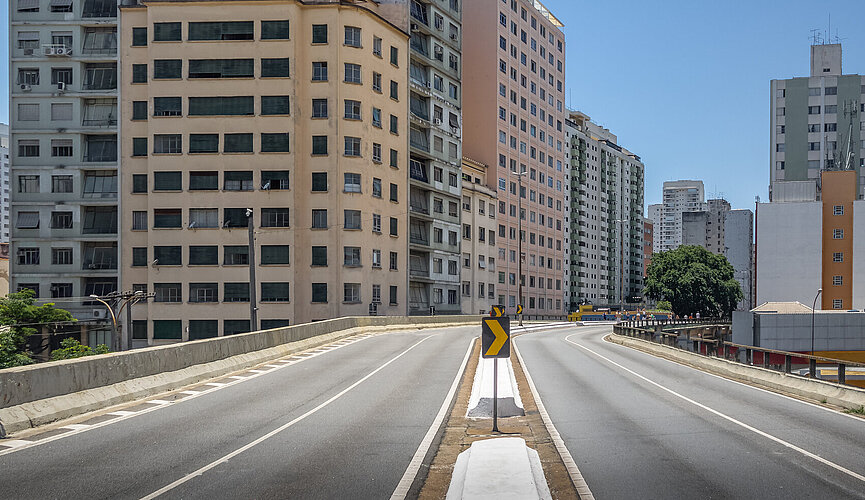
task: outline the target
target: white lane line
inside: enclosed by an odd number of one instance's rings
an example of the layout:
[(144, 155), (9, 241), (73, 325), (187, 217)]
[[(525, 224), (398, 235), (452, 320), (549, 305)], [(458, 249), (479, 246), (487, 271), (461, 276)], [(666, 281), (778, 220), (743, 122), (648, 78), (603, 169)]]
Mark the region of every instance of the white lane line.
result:
[[(129, 414), (97, 423), (93, 424), (70, 424), (70, 426), (80, 425), (85, 426), (70, 431), (34, 441), (29, 441), (26, 445), (15, 447), (0, 448), (0, 456), (9, 454), (33, 447), (38, 446), (110, 425), (154, 411), (168, 407), (165, 405), (154, 405), (154, 406), (135, 412), (128, 412)], [(178, 394), (184, 394), (188, 396), (179, 401), (186, 401), (209, 394), (215, 391), (238, 384), (245, 380), (235, 380), (228, 383), (220, 383), (214, 382), (202, 384), (212, 386), (207, 388), (198, 386), (197, 390), (189, 390), (177, 391)], [(283, 366), (288, 366), (313, 357), (311, 356), (306, 357), (301, 357)], [(256, 374), (248, 376), (244, 379), (250, 379), (265, 375), (271, 371), (262, 374)], [(351, 343), (358, 342), (363, 339), (351, 340)]]
[(530, 389), (533, 395), (538, 411), (551, 438), (566, 468), (580, 499), (585, 500), (593, 500), (594, 497), (586, 481), (579, 468), (566, 446), (563, 439), (553, 423), (544, 405), (526, 365), (521, 355), (516, 342), (512, 342), (513, 347), (527, 380)]
[(164, 400), (158, 399), (154, 399), (150, 400), (143, 401), (146, 403), (161, 405), (171, 404), (173, 402), (171, 401)]
[(126, 416), (133, 415), (138, 412), (122, 410), (106, 413), (107, 415), (120, 416)]
[(71, 424), (64, 426), (60, 427), (61, 429), (78, 430), (85, 429), (91, 427), (91, 425), (89, 424)]
[(425, 341), (432, 337), (432, 334), (422, 339), (338, 393), (322, 403), (287, 423), (251, 442), (213, 462), (189, 474), (142, 498), (142, 500), (150, 500), (162, 495), (217, 466), (265, 441), (322, 409), (338, 399), (394, 362)]
[(233, 376), (226, 377), (228, 378), (242, 380), (244, 380), (248, 378), (249, 377), (245, 376), (233, 375)]
[(445, 418), (452, 403), (466, 368), (475, 341), (474, 337), (469, 343), (465, 356), (459, 369), (437, 415), (420, 444), (392, 495), (390, 500), (400, 500), (407, 498), (410, 489), (427, 453), (432, 445), (432, 443)]
[(22, 440), (0, 440), (0, 446), (4, 446), (10, 448), (16, 448), (34, 443), (32, 441)]
[(752, 432), (832, 468), (860, 481), (865, 482), (865, 476), (859, 474), (844, 467), (786, 441), (758, 429), (723, 413), (700, 403), (647, 378), (624, 366), (604, 356), (589, 348), (570, 340), (571, 334), (563, 340), (591, 353), (597, 357), (668, 393), (732, 423)]
[(272, 368), (278, 368), (282, 367), (280, 365), (276, 365), (268, 364), (269, 365), (264, 365), (265, 367)]
[(259, 374), (264, 373), (271, 371), (269, 370), (251, 369), (249, 370), (247, 370), (247, 372)]
[(705, 375), (717, 378), (721, 380), (785, 399), (809, 406), (840, 416), (855, 420), (863, 423), (863, 419), (855, 415), (846, 413), (841, 411), (804, 400), (789, 396), (785, 394), (749, 384), (708, 372), (695, 367), (652, 354), (652, 353), (626, 346), (607, 340), (605, 334), (604, 341), (612, 346), (643, 354), (654, 358), (663, 361), (698, 372)]

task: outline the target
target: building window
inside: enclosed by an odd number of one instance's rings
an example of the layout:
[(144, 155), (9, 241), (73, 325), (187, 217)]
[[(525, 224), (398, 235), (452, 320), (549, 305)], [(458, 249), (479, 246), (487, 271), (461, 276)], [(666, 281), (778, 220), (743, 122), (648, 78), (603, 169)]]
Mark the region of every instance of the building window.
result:
[(290, 115), (290, 97), (286, 95), (282, 96), (261, 96), (261, 116), (270, 115)]
[(314, 172), (311, 174), (312, 178), (312, 192), (328, 192), (327, 172)]
[(251, 21), (230, 21), (226, 22), (188, 22), (188, 40), (193, 41), (241, 40), (254, 40), (254, 23)]
[(246, 227), (248, 226), (249, 220), (245, 208), (225, 208), (223, 212), (223, 227), (227, 228)]
[(327, 213), (327, 209), (312, 209), (312, 229), (328, 229)]
[(147, 83), (148, 73), (147, 64), (132, 64), (132, 83)]
[(833, 305), (833, 309), (843, 309), (843, 300), (841, 299), (833, 299), (832, 303)]
[(290, 25), (289, 20), (276, 20), (274, 21), (261, 21), (261, 40), (288, 40), (290, 37)]
[(137, 231), (146, 231), (148, 228), (147, 211), (132, 211), (132, 230)]
[(17, 252), (17, 265), (38, 265), (39, 261), (40, 249), (37, 247), (27, 247), (25, 248), (19, 248)]
[(327, 267), (328, 263), (327, 254), (327, 246), (312, 246), (312, 260), (311, 265), (314, 267)]
[(398, 219), (395, 217), (390, 217), (390, 235), (393, 236), (398, 236)]
[(214, 208), (208, 208), (206, 209), (189, 209), (189, 223), (188, 227), (191, 229), (202, 228), (216, 228), (219, 226), (218, 221), (218, 209)]
[(276, 227), (285, 228), (289, 227), (289, 208), (261, 208), (261, 227)]
[(217, 245), (198, 246), (192, 245), (189, 248), (189, 265), (218, 265), (218, 251), (219, 249)]
[(72, 256), (72, 248), (52, 248), (52, 265), (70, 265), (73, 263)]
[(380, 164), (382, 161), (381, 144), (377, 143), (372, 143), (372, 159), (374, 163)]
[(181, 134), (156, 134), (154, 137), (154, 154), (178, 154), (182, 153), (182, 138)]
[(223, 296), (223, 302), (249, 302), (249, 282), (234, 282), (236, 283), (227, 282), (224, 283)]
[[(147, 156), (148, 146), (146, 137), (136, 137), (132, 139), (133, 143), (132, 157), (140, 157)], [(133, 175), (139, 175), (138, 173)]]
[(223, 250), (223, 265), (229, 266), (236, 265), (248, 265), (249, 263), (248, 245), (224, 245)]
[(377, 178), (373, 178), (372, 189), (372, 196), (377, 198), (381, 198), (382, 194), (382, 186), (381, 179)]
[(163, 60), (156, 59), (158, 60), (154, 60), (154, 79), (182, 79), (182, 60), (179, 59)]
[(188, 75), (190, 79), (195, 79), (202, 78), (206, 79), (227, 78), (254, 78), (254, 59), (189, 59), (189, 66)]
[(289, 58), (261, 58), (261, 78), (276, 77), (289, 77)]
[(165, 265), (178, 266), (182, 265), (182, 259), (181, 246), (154, 246), (154, 260), (153, 265)]
[(842, 286), (843, 284), (843, 279), (841, 275), (834, 275), (832, 279), (833, 286)]
[(345, 26), (345, 45), (358, 48), (362, 47), (361, 40), (361, 29), (357, 27)]
[(346, 99), (344, 102), (344, 118), (351, 120), (361, 120), (361, 101)]
[(390, 201), (393, 202), (398, 203), (399, 199), (398, 198), (398, 185), (394, 183), (390, 183)]
[(147, 174), (133, 174), (132, 178), (133, 182), (132, 193), (147, 193), (148, 185), (147, 178)]
[(73, 226), (72, 212), (66, 211), (53, 211), (51, 214), (51, 229), (71, 229)]
[[(181, 32), (182, 22), (167, 22), (165, 23), (154, 23), (154, 41), (181, 41)], [(145, 36), (146, 34), (146, 27), (145, 29)]]
[(289, 190), (289, 170), (274, 170), (272, 171), (261, 171), (261, 190)]
[(253, 180), (253, 175), (252, 171), (224, 171), (224, 190), (229, 191), (251, 191), (254, 189)]
[(381, 215), (379, 214), (373, 214), (372, 229), (373, 233), (381, 233)]
[(38, 139), (22, 139), (18, 141), (18, 157), (36, 157), (40, 156), (40, 144)]
[(253, 134), (249, 133), (232, 133), (230, 134), (224, 134), (223, 143), (223, 152), (228, 153), (253, 153)]
[(327, 283), (312, 283), (312, 303), (328, 303), (327, 290)]
[(182, 320), (153, 320), (153, 338), (156, 340), (163, 339), (178, 340), (182, 339)]
[(18, 175), (18, 193), (40, 193), (40, 175)]
[(52, 193), (71, 193), (73, 190), (73, 175), (52, 175)]
[(834, 252), (833, 255), (833, 262), (843, 262), (844, 260), (844, 256), (843, 252)]
[(287, 282), (261, 282), (261, 302), (289, 302), (289, 290), (290, 284)]
[(182, 302), (182, 298), (181, 283), (154, 283), (154, 289), (155, 295), (154, 302), (159, 302), (178, 303)]
[(842, 205), (834, 205), (833, 210), (833, 215), (838, 216), (844, 215), (844, 206)]
[(328, 43), (327, 24), (312, 24), (312, 44), (324, 44)]
[(345, 76), (344, 83), (351, 83), (362, 84), (362, 79), (361, 66), (357, 64), (349, 63), (345, 63)]
[(132, 47), (147, 46), (148, 42), (147, 27), (132, 27)]
[(218, 302), (218, 283), (189, 283), (189, 302), (194, 303), (209, 303)]
[(344, 173), (344, 192), (361, 193), (361, 174), (353, 173)]
[(154, 192), (161, 191), (180, 191), (182, 188), (182, 172), (178, 171), (171, 172), (154, 172)]
[(361, 150), (360, 143), (361, 139), (357, 137), (352, 137), (346, 136), (344, 139), (344, 155), (348, 157), (361, 157)]
[(154, 228), (182, 228), (182, 209), (154, 209)]
[(349, 230), (361, 230), (361, 210), (344, 210), (344, 229)]
[(833, 239), (843, 239), (844, 237), (844, 230), (842, 229), (834, 229), (833, 232)]
[(328, 71), (327, 62), (313, 62), (313, 72), (312, 81), (328, 81)]
[(353, 247), (346, 246), (344, 249), (344, 267), (361, 267), (361, 247)]
[(390, 252), (389, 257), (389, 270), (393, 270), (394, 271), (398, 270), (398, 253), (396, 252)]
[(261, 133), (261, 152), (266, 153), (289, 153), (289, 133)]
[(290, 250), (288, 245), (261, 245), (261, 265), (286, 265), (290, 264)]
[(328, 103), (327, 99), (323, 98), (316, 99), (312, 99), (312, 118), (328, 118)]
[[(219, 149), (219, 134), (190, 134), (189, 139), (189, 153), (193, 154), (218, 153)], [(194, 189), (191, 186), (190, 189)]]
[(361, 302), (360, 291), (361, 283), (344, 283), (344, 303), (357, 303)]
[(327, 136), (312, 136), (312, 155), (328, 155), (327, 146)]

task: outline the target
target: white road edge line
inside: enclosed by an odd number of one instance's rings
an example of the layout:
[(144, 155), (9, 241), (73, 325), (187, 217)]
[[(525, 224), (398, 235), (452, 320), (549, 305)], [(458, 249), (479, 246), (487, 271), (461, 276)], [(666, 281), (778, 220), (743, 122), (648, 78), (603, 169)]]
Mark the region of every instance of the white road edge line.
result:
[(861, 422), (864, 420), (860, 417), (818, 404), (760, 387), (708, 372), (692, 366), (682, 363), (641, 350), (622, 345), (605, 339), (604, 341), (610, 345), (651, 356), (656, 359), (668, 362), (678, 366), (690, 369), (709, 376), (748, 388), (813, 407), (837, 415), (846, 417)]
[(734, 418), (696, 401), (653, 381), (646, 377), (604, 356), (585, 346), (570, 340), (572, 334), (565, 338), (565, 341), (589, 352), (601, 359), (664, 391), (732, 423), (792, 450), (830, 467), (860, 481), (865, 482), (865, 476), (857, 473), (786, 441), (758, 429)]
[[(69, 432), (34, 441), (28, 441), (30, 444), (14, 447), (0, 448), (0, 456), (12, 453), (58, 440), (103, 427), (170, 406), (171, 405), (154, 405), (153, 407), (135, 412), (127, 412), (130, 414), (94, 424), (86, 424), (86, 426)], [(274, 370), (270, 370), (263, 373), (244, 377), (244, 380), (237, 380), (197, 391), (193, 390), (186, 390), (178, 392), (189, 396), (181, 399), (175, 402), (182, 402), (209, 394), (213, 392), (272, 372)], [(301, 358), (288, 364), (283, 365), (280, 368), (298, 363), (311, 357), (301, 357)], [(357, 340), (352, 340), (352, 343), (372, 337), (370, 335)], [(1, 444), (5, 440), (0, 440)], [(109, 414), (113, 415), (113, 413), (104, 413)]]
[(349, 386), (322, 403), (283, 425), (209, 464), (191, 473), (142, 498), (142, 500), (150, 500), (158, 497), (189, 481), (215, 467), (248, 450), (274, 436), (327, 406), (358, 386), (395, 361), (400, 358), (419, 345), (434, 335), (425, 337), (366, 375)]
[(547, 412), (527, 367), (522, 357), (515, 341), (513, 341), (513, 347), (526, 378), (530, 389), (533, 395), (538, 411), (551, 438), (558, 452), (561, 457), (576, 490), (581, 500), (594, 500), (594, 497), (586, 481)]
[(448, 413), (448, 410), (458, 388), (466, 368), (476, 338), (472, 338), (469, 343), (465, 356), (460, 367), (436, 417), (421, 442), (396, 488), (391, 496), (391, 500), (401, 500), (407, 497), (411, 487), (423, 462), (424, 458), (428, 452), (437, 433)]

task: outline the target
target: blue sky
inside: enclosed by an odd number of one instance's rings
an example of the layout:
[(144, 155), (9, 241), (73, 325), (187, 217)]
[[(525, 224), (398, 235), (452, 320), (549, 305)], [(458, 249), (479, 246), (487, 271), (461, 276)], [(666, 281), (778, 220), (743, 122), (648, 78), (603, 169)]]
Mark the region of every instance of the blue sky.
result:
[[(702, 179), (708, 196), (723, 195), (737, 208), (752, 208), (756, 194), (767, 200), (769, 140), (769, 79), (808, 75), (809, 67), (810, 29), (825, 30), (832, 15), (831, 31), (840, 35), (844, 48), (843, 68), (846, 73), (865, 73), (865, 30), (861, 30), (861, 0), (817, 2), (800, 0), (774, 1), (764, 0), (711, 2), (690, 0), (581, 2), (569, 0), (545, 0), (545, 5), (564, 22), (567, 45), (567, 94), (569, 106), (582, 111), (618, 135), (620, 144), (641, 156), (646, 166), (645, 204), (659, 202), (664, 180)], [(0, 20), (5, 32), (0, 39), (0, 53), (8, 54), (8, 9), (4, 0)], [(0, 90), (8, 96), (8, 66), (3, 63)], [(8, 123), (8, 98), (0, 99), (0, 121)]]

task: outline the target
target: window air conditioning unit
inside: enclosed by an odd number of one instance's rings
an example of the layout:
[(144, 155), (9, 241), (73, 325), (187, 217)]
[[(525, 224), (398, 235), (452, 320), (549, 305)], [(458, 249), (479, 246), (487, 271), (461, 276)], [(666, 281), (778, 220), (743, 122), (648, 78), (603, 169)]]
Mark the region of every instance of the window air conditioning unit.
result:
[(30, 84), (20, 84), (20, 90), (24, 92), (28, 92), (32, 90), (32, 88)]
[(57, 88), (59, 92), (65, 92), (67, 89), (67, 84), (64, 82), (58, 82), (57, 84)]
[(55, 54), (55, 47), (53, 46), (44, 46), (43, 49), (43, 55), (50, 56), (56, 55)]
[(55, 50), (55, 54), (58, 55), (71, 56), (72, 54), (72, 48), (70, 47), (60, 46), (62, 47), (56, 47)]
[(103, 309), (93, 309), (92, 312), (92, 318), (95, 319), (106, 319), (108, 315), (108, 314), (107, 310)]

